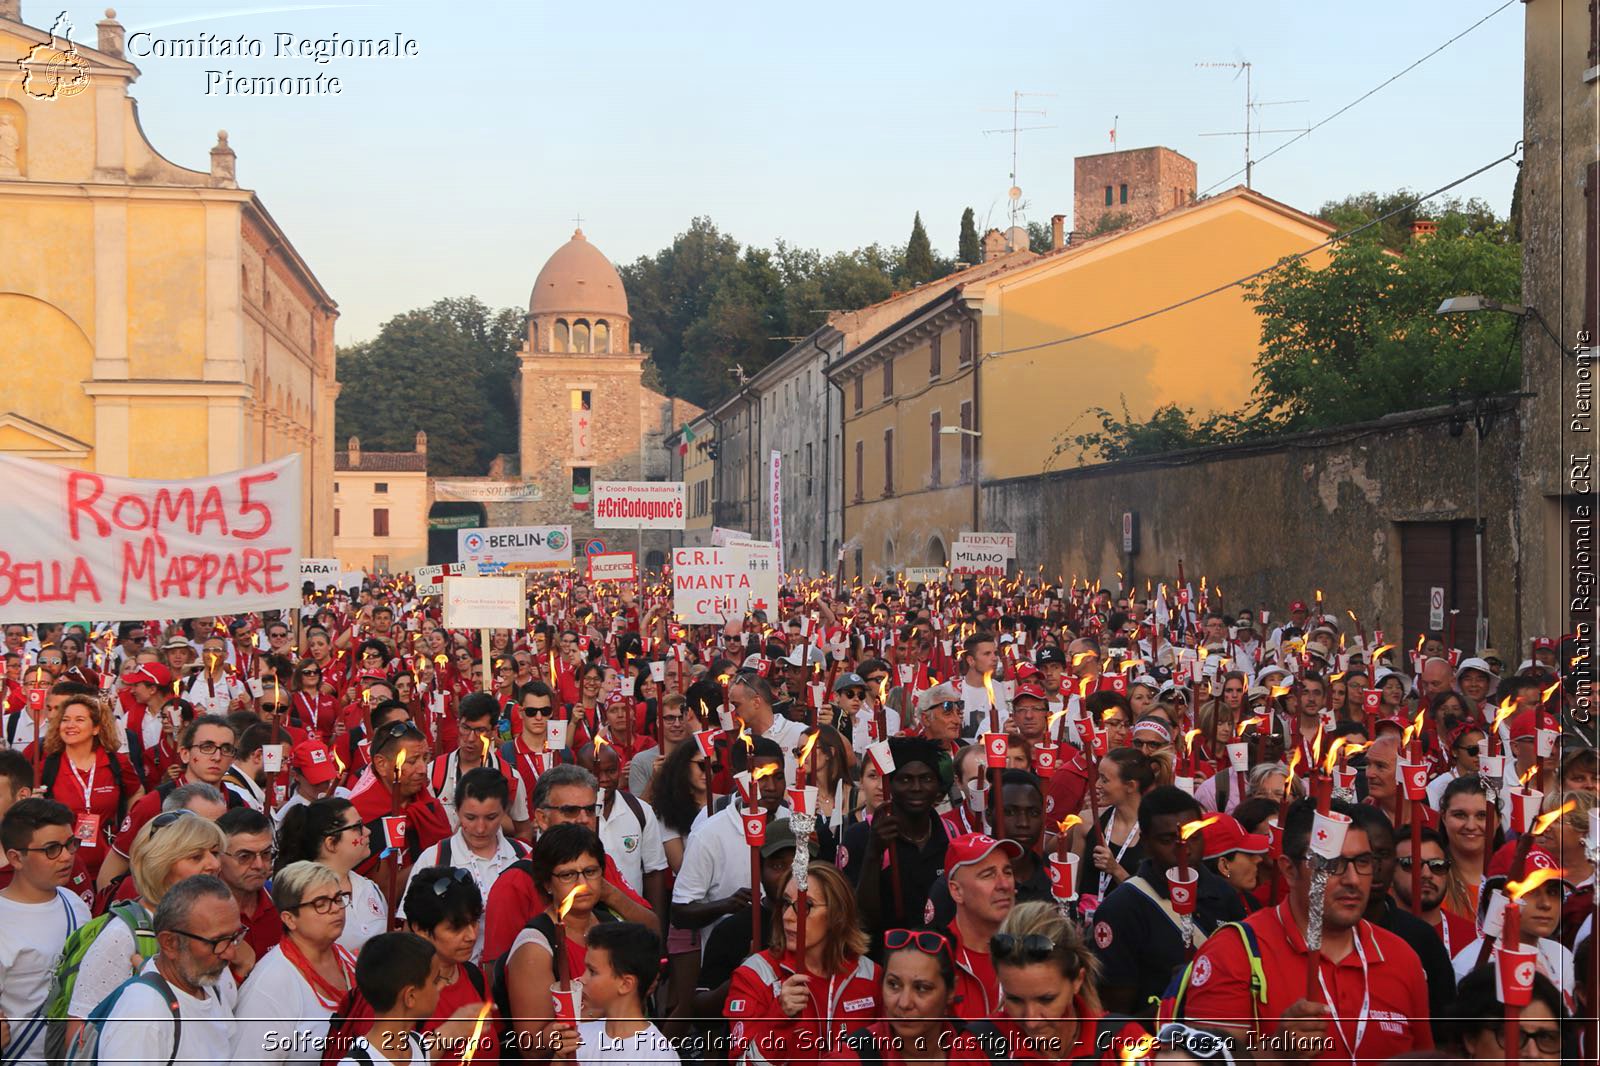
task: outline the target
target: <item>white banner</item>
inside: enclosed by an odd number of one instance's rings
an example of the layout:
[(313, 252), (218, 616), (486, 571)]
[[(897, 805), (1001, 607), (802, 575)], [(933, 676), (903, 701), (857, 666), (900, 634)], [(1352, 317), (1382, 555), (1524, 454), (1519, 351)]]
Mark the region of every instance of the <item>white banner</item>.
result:
[(477, 563), (480, 573), (545, 569), (565, 569), (572, 565), (571, 526), (500, 527), (458, 530), (458, 558), (462, 563)]
[(674, 612), (687, 624), (713, 624), (741, 617), (750, 610), (776, 611), (778, 575), (774, 549), (728, 548), (684, 548), (673, 551)]
[(436, 499), (476, 502), (514, 502), (539, 501), (543, 499), (542, 487), (530, 482), (515, 483), (442, 480), (433, 481)]
[(947, 579), (948, 573), (945, 567), (907, 567), (901, 573), (907, 583), (914, 583), (941, 582)]
[(479, 575), (475, 564), (449, 564), (418, 567), (411, 572), (419, 591), (436, 590), (441, 586), (445, 578), (463, 576), (474, 577)]
[(631, 552), (598, 553), (588, 557), (588, 579), (595, 582), (604, 581), (634, 581), (637, 577), (636, 556)]
[(447, 577), (444, 581), (443, 613), (445, 627), (468, 629), (523, 629), (525, 622), (526, 599), (523, 578), (519, 575), (498, 577)]
[(261, 466), (182, 481), (142, 480), (107, 476), (16, 457), (0, 456), (0, 497), (6, 501), (0, 536), (0, 622), (27, 622), (54, 616), (89, 617), (107, 621), (242, 613), (298, 603), (301, 550), (301, 474), (298, 454)]
[(777, 549), (780, 566), (783, 555), (783, 540), (782, 485), (782, 452), (777, 450), (771, 450), (770, 457), (768, 483), (768, 495), (771, 527), (770, 540)]
[(331, 585), (337, 585), (342, 566), (338, 558), (306, 558), (300, 560), (299, 569), (300, 582), (313, 581), (319, 591)]
[(684, 482), (596, 482), (593, 491), (594, 527), (599, 529), (683, 530), (686, 524), (687, 502), (686, 488)]
[(965, 544), (974, 549), (988, 551), (999, 550), (1004, 553), (1004, 558), (1008, 560), (1016, 558), (1016, 535), (1012, 533), (980, 532), (962, 532), (956, 541), (958, 545)]
[(748, 539), (750, 535), (744, 531), (715, 526), (711, 530), (712, 546), (717, 547), (726, 546), (731, 540)]
[(965, 541), (957, 541), (952, 548), (951, 563), (949, 570), (951, 574), (985, 574), (993, 576), (1005, 576), (1007, 557), (1003, 548), (978, 546)]

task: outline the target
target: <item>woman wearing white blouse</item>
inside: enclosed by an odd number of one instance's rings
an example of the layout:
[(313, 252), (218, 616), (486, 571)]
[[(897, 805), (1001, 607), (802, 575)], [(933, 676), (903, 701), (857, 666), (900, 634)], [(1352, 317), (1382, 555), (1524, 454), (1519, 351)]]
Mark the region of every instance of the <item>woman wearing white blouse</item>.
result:
[(342, 888), (338, 874), (328, 866), (303, 860), (287, 866), (275, 876), (271, 895), (285, 928), (285, 938), (262, 958), (240, 990), (233, 1056), (235, 1062), (319, 1064), (329, 1021), (353, 987), (355, 956), (338, 943), (345, 926), (351, 895)]
[(370, 854), (369, 831), (348, 799), (334, 795), (293, 807), (285, 816), (278, 835), (280, 869), (300, 861), (311, 861), (327, 866), (338, 876), (341, 889), (350, 895), (351, 901), (342, 932), (338, 938), (339, 944), (355, 955), (369, 938), (387, 930), (389, 904), (375, 882), (353, 871)]

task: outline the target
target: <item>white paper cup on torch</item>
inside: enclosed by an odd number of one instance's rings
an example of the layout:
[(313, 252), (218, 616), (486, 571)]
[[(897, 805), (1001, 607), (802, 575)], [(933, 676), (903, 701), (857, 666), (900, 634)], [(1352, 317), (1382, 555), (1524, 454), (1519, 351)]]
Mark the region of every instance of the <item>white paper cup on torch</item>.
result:
[(873, 744), (868, 747), (867, 753), (879, 775), (885, 777), (894, 772), (895, 764), (889, 742), (885, 740)]
[(650, 674), (652, 681), (658, 684), (665, 682), (666, 664), (664, 660), (654, 660), (649, 663)]
[(264, 744), (261, 749), (262, 767), (263, 771), (270, 774), (275, 774), (281, 770), (283, 763), (283, 744)]
[(553, 984), (551, 990), (553, 1005), (553, 1013), (555, 1020), (568, 1023), (575, 1026), (579, 1024), (582, 998), (582, 979), (572, 979), (568, 989), (562, 989), (559, 982)]
[(734, 781), (740, 797), (745, 804), (752, 803), (755, 792), (754, 783), (750, 771), (738, 771), (734, 776)]
[(1502, 935), (1507, 898), (1503, 892), (1494, 892), (1490, 896), (1482, 927), (1484, 936), (1498, 938)]
[(1398, 761), (1397, 769), (1406, 799), (1413, 802), (1427, 800), (1428, 768), (1427, 763), (1415, 763), (1403, 759)]
[(264, 689), (262, 681), (259, 677), (253, 677), (248, 680), (248, 688), (250, 695), (254, 698), (259, 699), (263, 697), (264, 693)]
[(989, 787), (986, 779), (980, 778), (967, 784), (964, 789), (968, 810), (973, 813), (981, 814), (987, 810), (989, 791)]
[(1077, 898), (1076, 884), (1079, 859), (1078, 854), (1069, 852), (1065, 860), (1052, 853), (1049, 858), (1048, 875), (1053, 897), (1058, 900), (1069, 902)]
[(1166, 871), (1169, 893), (1169, 899), (1175, 912), (1180, 915), (1188, 915), (1194, 913), (1197, 901), (1198, 867), (1189, 867), (1183, 870), (1173, 866)]
[(1335, 859), (1341, 855), (1346, 834), (1351, 825), (1351, 820), (1348, 816), (1335, 812), (1324, 814), (1317, 812), (1314, 817), (1309, 846), (1313, 853), (1325, 859)]
[(1548, 758), (1553, 755), (1557, 738), (1556, 730), (1545, 728), (1539, 728), (1536, 733), (1536, 753), (1538, 757)]
[(1035, 773), (1042, 778), (1047, 779), (1053, 778), (1057, 768), (1059, 752), (1059, 745), (1051, 742), (1041, 742), (1032, 748), (1032, 762)]
[(1538, 954), (1536, 947), (1520, 946), (1513, 950), (1501, 945), (1496, 948), (1496, 986), (1497, 994), (1502, 1003), (1509, 1007), (1525, 1007), (1531, 1003), (1534, 979), (1537, 969)]
[(1504, 755), (1480, 755), (1480, 776), (1487, 779), (1498, 789), (1504, 777)]
[(759, 847), (764, 845), (766, 838), (767, 816), (764, 809), (747, 809), (741, 808), (740, 812), (746, 843), (752, 847)]
[(1006, 761), (1009, 742), (1007, 733), (984, 733), (983, 740), (987, 764), (990, 769), (1005, 769)]
[(709, 760), (713, 758), (715, 741), (721, 734), (719, 730), (702, 730), (694, 733), (694, 739), (700, 750), (702, 756)]
[(1336, 767), (1334, 773), (1335, 789), (1341, 791), (1350, 791), (1354, 789), (1358, 772), (1355, 768), (1342, 768)]
[(1195, 778), (1191, 776), (1175, 776), (1173, 782), (1175, 786), (1191, 796), (1195, 794), (1196, 783)]
[(550, 720), (547, 725), (547, 747), (553, 750), (566, 748), (568, 744), (568, 731), (569, 723), (564, 720)]
[(953, 640), (949, 639), (941, 639), (942, 653), (947, 659), (951, 657), (953, 653)]
[(719, 724), (722, 730), (726, 732), (735, 732), (737, 728), (734, 718), (730, 710), (724, 707), (718, 707)]
[(1513, 831), (1520, 833), (1530, 832), (1539, 814), (1544, 794), (1540, 791), (1520, 787), (1509, 790), (1510, 822)]
[(1249, 745), (1244, 742), (1229, 742), (1226, 746), (1230, 771), (1237, 773), (1247, 773), (1249, 769)]
[(804, 788), (791, 787), (786, 790), (789, 805), (792, 813), (797, 814), (815, 814), (818, 786), (809, 785)]

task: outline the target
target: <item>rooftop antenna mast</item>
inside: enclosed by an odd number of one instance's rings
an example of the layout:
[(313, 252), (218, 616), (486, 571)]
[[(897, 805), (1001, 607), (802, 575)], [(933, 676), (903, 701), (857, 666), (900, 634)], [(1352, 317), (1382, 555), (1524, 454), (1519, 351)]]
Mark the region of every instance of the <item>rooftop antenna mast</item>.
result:
[[(1021, 109), (1020, 104), (1023, 97), (1054, 97), (1055, 93), (1013, 91), (1013, 106), (1009, 109), (1012, 119), (1011, 127), (983, 130), (984, 134), (1010, 133), (1012, 142), (1009, 200), (1009, 223), (1007, 235), (1009, 242), (1010, 230), (1016, 227), (1018, 213), (1026, 207), (1018, 181), (1019, 134), (1024, 132), (1056, 128), (1049, 124), (1024, 126), (1020, 125), (1022, 115), (1045, 117), (1048, 113), (1042, 109)], [(1005, 113), (1005, 109), (983, 109), (989, 112)]]
[(1199, 134), (1204, 137), (1219, 136), (1244, 136), (1244, 143), (1246, 187), (1251, 189), (1253, 176), (1252, 136), (1306, 132), (1304, 128), (1277, 129), (1265, 130), (1255, 128), (1259, 122), (1258, 110), (1263, 107), (1309, 102), (1305, 100), (1258, 101), (1253, 99), (1251, 84), (1252, 63), (1248, 59), (1228, 62), (1202, 62), (1195, 64), (1199, 68), (1227, 68), (1242, 72), (1246, 85), (1245, 128), (1241, 131), (1229, 131)]

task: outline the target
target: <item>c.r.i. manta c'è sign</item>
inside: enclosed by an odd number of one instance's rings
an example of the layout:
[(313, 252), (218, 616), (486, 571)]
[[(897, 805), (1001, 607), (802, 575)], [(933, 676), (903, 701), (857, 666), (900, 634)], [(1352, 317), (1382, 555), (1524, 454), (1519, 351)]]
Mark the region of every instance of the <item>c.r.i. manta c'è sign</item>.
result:
[(301, 549), (301, 473), (298, 455), (243, 470), (180, 481), (120, 478), (0, 455), (0, 489), (7, 511), (0, 540), (0, 622), (27, 622), (44, 614), (114, 620), (237, 613), (281, 607), (298, 600)]

